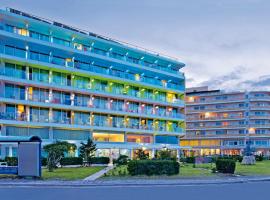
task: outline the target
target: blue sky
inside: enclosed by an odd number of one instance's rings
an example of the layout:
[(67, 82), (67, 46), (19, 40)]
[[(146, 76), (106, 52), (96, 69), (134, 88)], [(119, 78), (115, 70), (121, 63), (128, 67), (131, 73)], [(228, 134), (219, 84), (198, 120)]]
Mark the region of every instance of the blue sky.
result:
[(219, 88), (229, 90), (249, 90), (270, 89), (270, 26), (269, 22), (270, 16), (270, 0), (264, 0), (151, 0), (48, 0), (44, 1), (30, 0), (1, 0), (0, 5), (3, 9), (8, 6), (43, 17), (71, 25), (134, 44), (179, 58), (188, 65), (184, 69), (187, 79), (187, 86), (209, 85), (213, 89)]

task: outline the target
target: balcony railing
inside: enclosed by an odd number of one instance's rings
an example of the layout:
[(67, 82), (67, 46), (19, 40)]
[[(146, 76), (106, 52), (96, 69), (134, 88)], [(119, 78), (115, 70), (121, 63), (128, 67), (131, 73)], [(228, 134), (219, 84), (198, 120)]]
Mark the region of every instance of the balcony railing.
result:
[[(95, 103), (89, 104), (89, 102), (83, 102), (76, 100), (72, 100), (68, 98), (53, 98), (49, 101), (49, 93), (48, 96), (44, 96), (30, 95), (28, 93), (28, 100), (31, 101), (46, 103), (58, 104), (67, 105), (71, 105), (83, 107), (93, 108), (109, 110), (114, 111), (121, 111), (125, 112), (141, 114), (157, 116), (162, 117), (179, 118), (184, 119), (185, 115), (181, 113), (175, 113), (167, 111), (160, 112), (158, 111), (154, 111), (154, 109), (146, 111), (147, 110), (139, 109), (132, 109), (124, 107), (124, 105), (121, 106), (116, 109), (117, 108), (114, 108), (110, 105), (108, 103), (109, 100), (104, 103)], [(14, 94), (14, 98), (11, 99), (18, 99)], [(25, 100), (25, 98), (21, 98), (18, 100)]]
[[(165, 126), (158, 127), (154, 127), (151, 125), (144, 125), (136, 124), (138, 125), (133, 124), (129, 124), (125, 125), (124, 123), (109, 123), (105, 120), (90, 120), (90, 116), (89, 118), (77, 118), (71, 119), (71, 118), (60, 115), (61, 116), (55, 117), (55, 116), (50, 119), (47, 115), (36, 115), (30, 114), (29, 117), (29, 121), (32, 122), (54, 123), (62, 124), (87, 125), (101, 127), (123, 128), (154, 131), (168, 132), (179, 133), (184, 133), (184, 129), (179, 127), (172, 127), (168, 128)], [(1, 113), (0, 114), (0, 119), (5, 120), (24, 121), (28, 121), (28, 116), (24, 113), (9, 113), (3, 112)]]
[[(182, 75), (183, 75), (183, 73), (179, 71), (172, 69), (167, 66), (161, 66), (156, 63), (152, 63), (146, 62), (140, 59), (138, 59), (124, 55), (119, 54), (112, 52), (108, 50), (104, 50), (93, 47), (90, 48), (83, 45), (82, 44), (82, 48), (76, 48), (78, 47), (74, 44), (69, 45), (65, 45), (65, 43), (60, 43), (53, 40), (48, 39), (44, 40), (43, 37), (32, 37), (32, 38), (44, 41), (51, 43), (51, 42), (57, 44), (62, 45), (68, 47), (86, 52), (89, 52), (104, 56), (109, 57), (120, 60), (135, 64), (145, 66), (151, 68), (160, 70), (165, 71), (171, 73), (178, 73)], [(13, 32), (12, 29), (5, 29), (6, 31), (11, 32), (16, 34), (20, 34), (14, 30)], [(31, 37), (31, 35), (30, 35), (26, 37)]]
[(226, 119), (224, 120), (229, 119), (227, 120), (232, 119), (242, 119), (245, 117), (243, 116), (228, 116), (226, 117), (222, 116), (208, 117), (209, 118), (203, 117), (192, 117), (188, 116), (186, 119), (188, 120), (186, 121), (198, 121), (203, 120), (201, 121), (214, 120), (221, 120)]
[(194, 104), (213, 103), (225, 102), (238, 101), (243, 101), (246, 99), (243, 97), (236, 97), (238, 98), (234, 97), (236, 98), (221, 99), (209, 98), (210, 99), (201, 100), (197, 100), (191, 101), (187, 100), (187, 102), (186, 100), (187, 104)]
[[(0, 47), (1, 53), (27, 59), (34, 60), (42, 62), (50, 63), (62, 66), (75, 68), (92, 72), (96, 73), (109, 75), (112, 76), (126, 79), (134, 81), (147, 83), (150, 84), (157, 85), (165, 88), (169, 88), (179, 90), (184, 90), (184, 86), (177, 85), (171, 83), (163, 84), (161, 80), (159, 80), (152, 78), (147, 78), (143, 77), (143, 76), (138, 79), (135, 78), (135, 74), (131, 74), (123, 71), (119, 72), (115, 70), (108, 67), (103, 67), (96, 65), (93, 63), (87, 63), (75, 61), (76, 62), (70, 61), (66, 61), (65, 58), (61, 58), (56, 56), (52, 56), (48, 54), (41, 53), (34, 51), (29, 50), (27, 51), (24, 49), (20, 48), (16, 48), (9, 46), (5, 46), (1, 45)], [(26, 51), (30, 55), (26, 56)]]

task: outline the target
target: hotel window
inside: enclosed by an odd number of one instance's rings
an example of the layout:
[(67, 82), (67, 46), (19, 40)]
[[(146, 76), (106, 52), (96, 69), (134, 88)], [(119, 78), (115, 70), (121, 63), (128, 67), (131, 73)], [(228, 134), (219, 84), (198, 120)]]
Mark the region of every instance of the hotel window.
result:
[(127, 128), (130, 128), (139, 129), (139, 125), (140, 123), (138, 118), (128, 117), (130, 118), (126, 118), (126, 124)]
[(29, 87), (28, 92), (28, 99), (31, 100), (35, 101), (44, 102), (48, 103), (49, 101), (49, 89), (37, 88)]
[(30, 34), (29, 32), (30, 37), (41, 40), (49, 42), (49, 36), (44, 34), (43, 34), (33, 31), (30, 30)]
[(25, 100), (25, 87), (23, 86), (19, 86), (11, 84), (5, 84), (5, 98), (9, 98), (21, 100)]
[(49, 109), (45, 108), (31, 107), (30, 108), (30, 121), (37, 122), (49, 122)]
[(36, 68), (29, 68), (29, 72), (31, 75), (29, 79), (35, 81), (40, 81), (46, 83), (50, 82), (49, 81), (49, 70), (40, 69)]
[(169, 144), (178, 144), (179, 142), (179, 140), (177, 136), (167, 136), (157, 135), (156, 137), (155, 135), (156, 143)]
[(95, 79), (92, 79), (91, 82), (91, 87), (92, 89), (97, 91), (101, 91), (105, 92), (107, 87), (107, 83), (108, 82)]
[(107, 116), (108, 115), (96, 114), (96, 113), (92, 115), (93, 122), (93, 126), (106, 126)]
[(139, 103), (135, 102), (127, 102), (126, 104), (127, 112), (131, 112), (138, 113), (139, 111)]
[(95, 108), (106, 109), (107, 109), (107, 106), (108, 102), (107, 98), (103, 97), (95, 97), (91, 98), (93, 99), (93, 105)]
[(74, 99), (74, 105), (77, 106), (85, 106), (89, 107), (91, 106), (90, 103), (90, 96), (79, 94), (75, 94)]
[(110, 116), (109, 121), (110, 119), (110, 126), (117, 128), (123, 128), (124, 126), (124, 117), (116, 116)]
[(119, 83), (114, 83), (110, 82), (108, 86), (108, 92), (110, 92), (116, 94), (122, 94), (123, 88), (124, 90), (124, 85)]
[(90, 113), (80, 112), (74, 112), (74, 124), (85, 125), (90, 125)]
[(71, 120), (71, 111), (62, 110), (56, 109), (54, 109), (52, 115), (53, 113), (53, 122), (56, 123), (61, 123), (70, 124)]
[(70, 42), (67, 40), (62, 39), (55, 37), (53, 37), (53, 42), (57, 44), (63, 45), (69, 47), (70, 47)]
[(124, 109), (123, 110), (124, 104), (124, 100), (112, 99), (110, 101), (110, 107), (112, 110), (119, 111), (123, 111)]
[(87, 140), (90, 136), (89, 131), (80, 130), (76, 130), (60, 129), (53, 129), (53, 139), (60, 140)]
[(127, 93), (127, 94), (132, 96), (137, 97), (139, 93), (139, 88), (134, 86), (129, 86)]
[(153, 143), (153, 136), (143, 135), (129, 135), (128, 133), (127, 138), (127, 142), (136, 143)]
[(82, 89), (89, 89), (90, 83), (89, 85), (90, 81), (89, 78), (85, 77), (77, 76), (74, 77), (73, 85), (74, 87)]
[(10, 63), (5, 63), (5, 75), (10, 76), (17, 78), (25, 79), (26, 77), (26, 70), (25, 66), (12, 64)]
[(82, 50), (83, 49), (83, 45), (78, 43), (74, 43), (74, 48), (78, 50)]
[(69, 85), (70, 87), (71, 83), (71, 75), (69, 75), (64, 73), (56, 72), (52, 72), (52, 83), (59, 85)]
[(93, 135), (93, 140), (97, 142), (119, 142), (123, 143), (124, 141), (124, 134), (120, 134), (108, 133), (98, 133), (94, 132)]

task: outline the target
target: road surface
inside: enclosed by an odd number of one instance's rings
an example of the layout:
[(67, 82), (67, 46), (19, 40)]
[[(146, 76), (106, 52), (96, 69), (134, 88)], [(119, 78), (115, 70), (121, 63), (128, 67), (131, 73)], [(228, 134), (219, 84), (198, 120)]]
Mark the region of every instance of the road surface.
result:
[(270, 182), (258, 182), (254, 183), (240, 183), (226, 184), (204, 185), (178, 185), (150, 186), (93, 186), (81, 187), (45, 186), (31, 187), (33, 186), (18, 187), (0, 186), (0, 199), (3, 200), (73, 200), (145, 200), (168, 200), (175, 199), (179, 200), (183, 199), (192, 200), (236, 200), (234, 199), (243, 200), (264, 200), (270, 199)]

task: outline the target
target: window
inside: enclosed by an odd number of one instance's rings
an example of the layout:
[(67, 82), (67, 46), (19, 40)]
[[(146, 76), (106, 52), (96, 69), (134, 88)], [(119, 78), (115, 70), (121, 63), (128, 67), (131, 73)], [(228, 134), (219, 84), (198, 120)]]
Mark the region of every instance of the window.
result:
[(179, 142), (179, 140), (177, 136), (167, 136), (157, 135), (156, 138), (156, 143), (171, 144), (178, 144)]
[(124, 134), (120, 134), (108, 133), (95, 133), (94, 131), (93, 136), (94, 141), (99, 142), (122, 142), (120, 143), (124, 142)]

